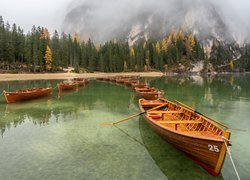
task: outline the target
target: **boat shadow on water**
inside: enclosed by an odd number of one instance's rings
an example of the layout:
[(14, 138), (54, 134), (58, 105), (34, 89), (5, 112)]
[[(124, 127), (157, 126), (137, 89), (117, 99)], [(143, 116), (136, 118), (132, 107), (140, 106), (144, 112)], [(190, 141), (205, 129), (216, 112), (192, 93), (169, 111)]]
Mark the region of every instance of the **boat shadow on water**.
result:
[(142, 139), (145, 146), (151, 157), (152, 157), (156, 164), (167, 177), (169, 179), (207, 179), (224, 179), (222, 175), (220, 174), (219, 176), (215, 177), (212, 176), (206, 172), (206, 171), (196, 164), (189, 158), (184, 154), (165, 141), (152, 130), (147, 123), (145, 119), (141, 116), (139, 120), (139, 127)]

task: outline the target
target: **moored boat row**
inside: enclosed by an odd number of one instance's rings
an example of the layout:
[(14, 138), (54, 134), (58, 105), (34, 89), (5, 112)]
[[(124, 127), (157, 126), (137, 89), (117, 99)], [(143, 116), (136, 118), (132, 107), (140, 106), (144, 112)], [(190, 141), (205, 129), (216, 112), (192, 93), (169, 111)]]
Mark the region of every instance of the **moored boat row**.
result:
[[(183, 152), (205, 169), (212, 175), (217, 176), (220, 172), (226, 156), (227, 148), (226, 146), (229, 145), (230, 135), (230, 131), (220, 123), (212, 119), (207, 117), (183, 104), (178, 102), (172, 102), (163, 98), (164, 92), (161, 90), (151, 87), (145, 82), (141, 82), (137, 79), (132, 77), (107, 77), (96, 79), (103, 81), (109, 81), (130, 86), (134, 89), (140, 99), (139, 100), (139, 105), (141, 112), (140, 114), (144, 114), (147, 121), (151, 128), (165, 140), (170, 143), (175, 147)], [(8, 92), (4, 91), (5, 98), (7, 103), (12, 103), (51, 95), (53, 88), (49, 87), (50, 88), (37, 88)], [(81, 86), (88, 84), (88, 80), (80, 78), (75, 78), (68, 82), (62, 82), (57, 84), (58, 91), (73, 90)], [(154, 110), (150, 109), (154, 108)]]
[[(52, 87), (48, 87), (46, 88), (36, 88), (20, 90), (12, 91), (14, 92), (3, 91), (4, 96), (7, 104), (12, 103), (34, 99), (43, 97), (51, 95), (52, 93), (53, 88)], [(58, 91), (60, 92), (65, 90), (69, 90), (76, 89), (80, 86), (82, 86), (87, 84), (90, 82), (86, 79), (82, 78), (75, 78), (68, 82), (62, 82), (57, 84)]]
[[(116, 83), (123, 84), (130, 86), (134, 89), (140, 99), (139, 100), (139, 105), (141, 112), (140, 114), (144, 114), (145, 118), (152, 129), (165, 140), (183, 152), (212, 175), (215, 176), (219, 175), (223, 165), (226, 156), (227, 148), (230, 138), (230, 132), (226, 126), (212, 119), (207, 117), (185, 105), (179, 102), (175, 103), (163, 98), (164, 92), (158, 89), (150, 87), (148, 84), (140, 82), (138, 79), (133, 79), (118, 77), (116, 78), (112, 77)], [(153, 107), (155, 110), (150, 111)]]
[(155, 99), (157, 99), (163, 96), (164, 94), (164, 92), (159, 90), (158, 89), (149, 87), (149, 84), (148, 84), (144, 82), (140, 82), (137, 78), (139, 77), (125, 76), (117, 76), (115, 77), (99, 78), (96, 80), (106, 81), (110, 81), (115, 82), (119, 84), (123, 84), (127, 86), (131, 86), (136, 92), (138, 97), (152, 100)]

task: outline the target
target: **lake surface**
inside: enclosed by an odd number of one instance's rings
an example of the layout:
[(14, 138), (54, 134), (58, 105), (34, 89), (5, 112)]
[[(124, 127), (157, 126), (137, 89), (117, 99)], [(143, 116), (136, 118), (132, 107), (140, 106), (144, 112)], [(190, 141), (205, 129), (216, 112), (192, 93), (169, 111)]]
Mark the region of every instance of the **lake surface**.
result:
[[(64, 93), (58, 96), (57, 89), (53, 90), (53, 96), (27, 102), (6, 105), (4, 97), (0, 96), (0, 179), (74, 179), (185, 179), (237, 179), (228, 155), (227, 156), (220, 176), (213, 177), (180, 152), (164, 141), (150, 129), (145, 120), (141, 116), (114, 126), (102, 126), (101, 123), (115, 121), (139, 112), (137, 98), (131, 88), (113, 83), (96, 81), (92, 80), (90, 84), (75, 91)], [(232, 144), (231, 151), (235, 164), (242, 179), (250, 179), (250, 124), (249, 120), (250, 114), (250, 74), (240, 74), (238, 75), (228, 75), (212, 77), (202, 77), (196, 76), (188, 77), (173, 77), (149, 78), (141, 79), (148, 82), (152, 86), (164, 90), (166, 98), (183, 102), (198, 110), (198, 111), (239, 130), (231, 130), (232, 134), (231, 138)], [(55, 87), (58, 81), (46, 80), (39, 81), (22, 81), (0, 82), (0, 90), (12, 90), (36, 87), (45, 87), (50, 86)]]

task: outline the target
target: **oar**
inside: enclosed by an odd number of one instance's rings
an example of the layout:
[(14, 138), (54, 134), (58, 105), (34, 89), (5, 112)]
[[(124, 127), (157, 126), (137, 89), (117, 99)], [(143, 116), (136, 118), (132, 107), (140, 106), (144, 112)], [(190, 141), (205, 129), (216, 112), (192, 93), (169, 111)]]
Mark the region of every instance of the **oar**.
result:
[(201, 113), (197, 111), (191, 107), (176, 100), (174, 101), (176, 102), (182, 106), (186, 107), (188, 109), (193, 111), (193, 112), (203, 116), (210, 120), (215, 122), (220, 125), (228, 129), (239, 131), (248, 131), (244, 129), (240, 129), (232, 128), (220, 122), (210, 118)]
[(102, 125), (105, 126), (113, 125), (126, 121), (130, 119), (141, 115), (150, 111), (152, 111), (162, 107), (166, 105), (167, 105), (167, 103), (163, 103), (165, 104), (162, 104), (153, 108), (149, 109), (150, 110), (144, 111), (142, 112), (128, 117), (120, 120), (118, 121), (113, 122), (109, 123), (108, 122), (104, 123), (100, 124)]

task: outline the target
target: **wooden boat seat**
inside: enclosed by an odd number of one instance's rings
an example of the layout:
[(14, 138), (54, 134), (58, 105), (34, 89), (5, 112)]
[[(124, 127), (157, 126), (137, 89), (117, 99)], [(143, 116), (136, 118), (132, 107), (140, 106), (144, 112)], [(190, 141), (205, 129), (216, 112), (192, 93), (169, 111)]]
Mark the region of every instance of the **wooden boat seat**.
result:
[(201, 124), (203, 123), (199, 121), (185, 120), (178, 120), (176, 121), (156, 121), (157, 123), (164, 124), (175, 124), (175, 130), (177, 130), (177, 126), (180, 124)]
[(179, 120), (175, 121), (157, 121), (158, 123), (162, 123), (177, 124), (191, 124), (191, 123), (195, 124), (199, 124), (203, 123), (199, 121), (185, 120)]
[(170, 114), (179, 113), (183, 113), (180, 111), (164, 111), (156, 110), (154, 111), (149, 111), (146, 113), (151, 114)]
[(142, 106), (159, 106), (163, 104), (164, 103), (142, 103)]

